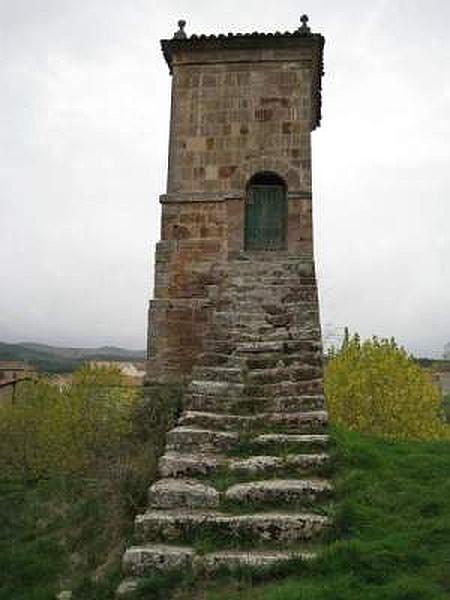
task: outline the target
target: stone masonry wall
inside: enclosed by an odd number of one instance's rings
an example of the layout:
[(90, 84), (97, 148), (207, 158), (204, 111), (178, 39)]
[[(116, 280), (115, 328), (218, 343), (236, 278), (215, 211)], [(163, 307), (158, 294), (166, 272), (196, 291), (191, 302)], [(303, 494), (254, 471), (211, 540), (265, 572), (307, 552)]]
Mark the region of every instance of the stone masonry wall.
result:
[(167, 194), (161, 196), (162, 208), (161, 242), (157, 246), (154, 296), (149, 309), (149, 378), (165, 380), (189, 375), (198, 355), (203, 352), (214, 306), (215, 289), (221, 284), (221, 265), (244, 250), (245, 201), (247, 184), (252, 175), (261, 171), (273, 171), (282, 177), (288, 187), (287, 253), (313, 259), (311, 192), (311, 152), (310, 133), (313, 126), (312, 94), (313, 76), (313, 48), (303, 47), (293, 49), (211, 50), (207, 52), (184, 50), (175, 53), (173, 59), (172, 105)]

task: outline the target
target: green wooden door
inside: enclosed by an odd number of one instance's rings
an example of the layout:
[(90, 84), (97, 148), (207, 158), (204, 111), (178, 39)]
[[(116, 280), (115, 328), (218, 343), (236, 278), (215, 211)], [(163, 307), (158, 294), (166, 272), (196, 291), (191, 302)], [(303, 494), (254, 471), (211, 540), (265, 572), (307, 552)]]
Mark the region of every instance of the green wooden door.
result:
[(284, 250), (286, 246), (286, 238), (287, 206), (285, 190), (283, 186), (271, 185), (252, 185), (249, 189), (246, 205), (245, 226), (245, 250)]

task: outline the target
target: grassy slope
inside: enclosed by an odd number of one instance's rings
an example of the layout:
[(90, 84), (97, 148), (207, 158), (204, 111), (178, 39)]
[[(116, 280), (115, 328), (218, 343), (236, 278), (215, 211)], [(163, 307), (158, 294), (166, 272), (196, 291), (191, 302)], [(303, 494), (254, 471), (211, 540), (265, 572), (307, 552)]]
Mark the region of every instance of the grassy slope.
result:
[[(275, 581), (267, 582), (247, 575), (210, 582), (185, 582), (172, 597), (178, 600), (303, 600), (438, 600), (450, 597), (450, 443), (413, 443), (387, 442), (341, 432), (336, 434), (338, 463), (337, 468), (338, 493), (336, 508), (339, 538), (319, 561), (307, 567), (294, 566)], [(74, 548), (67, 548), (66, 535), (60, 533), (83, 524), (83, 508), (77, 503), (55, 501), (56, 495), (49, 489), (21, 489), (3, 486), (0, 501), (0, 600), (42, 600), (53, 597), (54, 592), (64, 588), (64, 578), (70, 571), (69, 551), (73, 562)], [(78, 591), (74, 596), (84, 600), (110, 598), (118, 577), (117, 562), (103, 583), (89, 583), (86, 578), (77, 580)], [(146, 600), (169, 599), (175, 581), (156, 580), (145, 595)], [(85, 535), (75, 537), (83, 555), (89, 556), (89, 547), (95, 547), (98, 534), (85, 527)], [(92, 508), (88, 513), (92, 520)]]
[(438, 600), (450, 597), (450, 443), (419, 443), (389, 442), (371, 439), (356, 434), (340, 433), (336, 435), (338, 449), (338, 496), (336, 510), (339, 538), (319, 561), (304, 569), (301, 577), (292, 574), (281, 580), (267, 584), (247, 581), (243, 588), (236, 581), (212, 586), (197, 597), (207, 600), (358, 600)]

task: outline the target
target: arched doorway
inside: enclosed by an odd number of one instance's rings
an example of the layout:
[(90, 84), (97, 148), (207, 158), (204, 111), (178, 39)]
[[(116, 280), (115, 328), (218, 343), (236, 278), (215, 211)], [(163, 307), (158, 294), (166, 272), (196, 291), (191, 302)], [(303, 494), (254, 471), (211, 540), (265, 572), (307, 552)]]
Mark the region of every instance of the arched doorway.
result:
[(287, 204), (286, 184), (280, 176), (273, 172), (265, 171), (256, 174), (250, 179), (247, 186), (245, 216), (245, 229), (244, 242), (245, 250), (271, 251), (286, 250)]

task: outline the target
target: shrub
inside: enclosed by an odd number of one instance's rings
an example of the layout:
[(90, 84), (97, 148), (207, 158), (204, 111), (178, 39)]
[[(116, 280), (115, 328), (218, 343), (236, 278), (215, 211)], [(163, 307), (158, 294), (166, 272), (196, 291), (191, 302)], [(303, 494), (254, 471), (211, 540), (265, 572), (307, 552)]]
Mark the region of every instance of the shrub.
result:
[(340, 350), (332, 349), (326, 366), (325, 387), (330, 417), (333, 422), (351, 430), (403, 439), (438, 439), (448, 436), (449, 429), (444, 423), (439, 390), (433, 384), (429, 375), (415, 363), (411, 356), (393, 340), (373, 338), (362, 342), (357, 334), (349, 337), (347, 332)]
[(72, 384), (60, 390), (45, 379), (21, 384), (13, 404), (5, 403), (0, 406), (0, 466), (3, 477), (30, 480), (81, 473), (89, 473), (93, 464), (113, 453), (115, 447), (129, 437), (133, 431), (132, 408), (137, 400), (137, 388), (125, 385), (122, 375), (116, 368), (94, 367), (85, 366), (75, 373)]
[[(64, 558), (64, 579), (76, 581), (86, 576), (86, 587), (81, 596), (88, 595), (88, 589), (95, 588), (95, 597), (112, 597), (112, 587), (117, 584), (118, 568), (132, 525), (132, 517), (145, 507), (147, 488), (157, 475), (158, 458), (162, 451), (166, 430), (172, 426), (180, 410), (182, 386), (164, 385), (147, 388), (127, 385), (119, 371), (109, 367), (85, 367), (75, 373), (71, 384), (61, 389), (44, 379), (19, 384), (15, 401), (0, 403), (0, 481), (0, 488), (16, 490), (14, 502), (25, 501), (32, 505), (44, 503), (38, 521), (48, 525)], [(105, 587), (105, 596), (96, 594)], [(4, 590), (0, 583), (0, 597)], [(23, 512), (29, 514), (28, 505)], [(55, 596), (45, 592), (45, 597)]]

